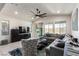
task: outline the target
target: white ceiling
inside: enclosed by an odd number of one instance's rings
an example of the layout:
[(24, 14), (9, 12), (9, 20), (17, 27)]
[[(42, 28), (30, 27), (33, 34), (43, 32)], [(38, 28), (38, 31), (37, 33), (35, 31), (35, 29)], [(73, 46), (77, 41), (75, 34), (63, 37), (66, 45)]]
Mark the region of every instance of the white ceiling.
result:
[[(0, 10), (1, 10), (0, 14), (5, 16), (18, 19), (22, 20), (26, 20), (30, 21), (34, 20), (32, 19), (33, 15), (30, 11), (34, 11), (35, 13), (35, 9), (38, 8), (43, 12), (46, 12), (48, 16), (53, 15), (65, 15), (71, 14), (72, 10), (75, 8), (76, 4), (74, 3), (21, 3), (17, 4), (6, 4), (5, 3), (4, 8), (2, 4), (0, 6)], [(16, 16), (14, 13), (16, 10), (18, 13)], [(58, 14), (57, 11), (60, 11), (60, 13)], [(2, 9), (2, 7), (3, 7), (3, 8)]]

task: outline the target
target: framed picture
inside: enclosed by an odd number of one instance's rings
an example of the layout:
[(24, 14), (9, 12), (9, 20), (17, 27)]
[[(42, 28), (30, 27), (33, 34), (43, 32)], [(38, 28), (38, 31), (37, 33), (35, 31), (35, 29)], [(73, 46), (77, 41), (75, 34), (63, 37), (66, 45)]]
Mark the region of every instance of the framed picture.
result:
[(76, 8), (72, 15), (72, 30), (74, 31), (78, 31), (78, 8)]
[(1, 22), (2, 30), (1, 31), (2, 35), (9, 35), (9, 21), (8, 20), (4, 20)]

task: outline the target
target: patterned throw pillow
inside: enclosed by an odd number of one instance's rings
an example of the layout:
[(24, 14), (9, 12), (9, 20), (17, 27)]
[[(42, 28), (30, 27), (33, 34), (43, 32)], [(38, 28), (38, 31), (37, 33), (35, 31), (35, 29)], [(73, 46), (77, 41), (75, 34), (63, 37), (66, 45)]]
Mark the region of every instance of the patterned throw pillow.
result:
[(9, 52), (11, 54), (9, 55), (16, 56), (22, 56), (22, 53), (20, 49), (22, 48), (18, 48), (16, 49), (15, 49)]
[(68, 34), (67, 33), (63, 39), (64, 42), (71, 40), (73, 38)]

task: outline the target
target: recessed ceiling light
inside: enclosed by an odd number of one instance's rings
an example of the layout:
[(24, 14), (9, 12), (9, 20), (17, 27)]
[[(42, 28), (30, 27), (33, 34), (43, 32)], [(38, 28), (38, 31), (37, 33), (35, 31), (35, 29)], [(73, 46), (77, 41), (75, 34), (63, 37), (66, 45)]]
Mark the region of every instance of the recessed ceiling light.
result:
[(13, 13), (16, 15), (19, 13), (16, 11)]
[(57, 12), (58, 13), (60, 13), (59, 9)]

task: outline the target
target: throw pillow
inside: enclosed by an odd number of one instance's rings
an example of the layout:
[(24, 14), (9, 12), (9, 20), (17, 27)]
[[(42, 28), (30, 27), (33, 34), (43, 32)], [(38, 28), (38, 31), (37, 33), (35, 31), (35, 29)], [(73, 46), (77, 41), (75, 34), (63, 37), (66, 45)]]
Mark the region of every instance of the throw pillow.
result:
[(56, 45), (57, 47), (64, 48), (65, 44), (65, 42), (58, 42)]
[(9, 52), (11, 54), (9, 55), (16, 56), (22, 56), (22, 52), (21, 52), (20, 48), (16, 48), (18, 49), (15, 49)]
[(64, 38), (62, 40), (65, 42), (70, 40), (72, 38), (70, 36), (66, 34)]
[(66, 36), (65, 35), (61, 35), (57, 38), (62, 39)]

